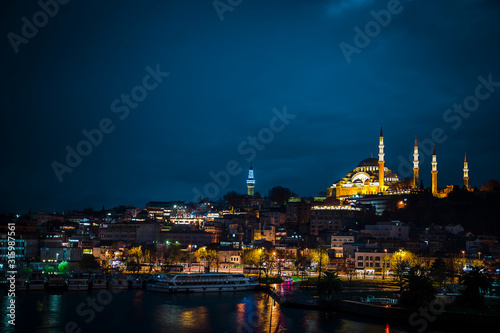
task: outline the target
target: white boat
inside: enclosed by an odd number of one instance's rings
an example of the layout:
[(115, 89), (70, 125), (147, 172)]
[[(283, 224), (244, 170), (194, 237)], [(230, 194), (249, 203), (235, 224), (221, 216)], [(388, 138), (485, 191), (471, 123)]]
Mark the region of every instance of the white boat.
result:
[(46, 277), (46, 285), (48, 290), (62, 290), (66, 289), (66, 282), (64, 277), (63, 279), (63, 276), (56, 274), (51, 274)]
[(66, 281), (68, 290), (88, 290), (89, 288), (89, 274), (84, 272), (75, 272), (70, 274)]
[(141, 276), (136, 274), (131, 274), (127, 276), (128, 283), (128, 287), (131, 289), (139, 289), (143, 288), (143, 282)]
[(258, 282), (253, 282), (251, 278), (246, 277), (242, 274), (229, 274), (217, 273), (195, 274), (170, 274), (155, 274), (153, 280), (147, 283), (147, 289), (149, 290), (172, 293), (177, 292), (220, 292), (235, 291), (250, 290), (254, 289), (258, 286)]
[(28, 281), (28, 288), (30, 291), (37, 290), (45, 290), (45, 280), (43, 276), (40, 272), (33, 272), (29, 278)]
[(101, 273), (96, 273), (92, 275), (90, 284), (92, 289), (94, 290), (99, 289), (106, 289), (107, 287), (107, 280), (105, 276)]
[(128, 289), (128, 284), (127, 277), (126, 275), (116, 274), (117, 275), (112, 275), (109, 281), (108, 287), (111, 289)]

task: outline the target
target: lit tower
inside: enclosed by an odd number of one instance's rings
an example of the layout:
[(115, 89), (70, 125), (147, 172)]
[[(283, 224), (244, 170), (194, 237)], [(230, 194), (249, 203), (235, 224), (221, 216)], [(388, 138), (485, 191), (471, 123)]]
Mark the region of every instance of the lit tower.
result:
[(463, 173), (464, 187), (467, 189), (469, 189), (469, 177), (468, 173), (469, 171), (467, 159), (466, 154), (465, 152), (464, 164)]
[(432, 167), (431, 174), (432, 172), (432, 185), (431, 190), (432, 188), (432, 193), (435, 197), (437, 194), (437, 174), (438, 172), (437, 167), (437, 163), (435, 146), (434, 144), (434, 150), (433, 152), (431, 165)]
[(255, 181), (254, 177), (252, 164), (251, 164), (248, 175), (247, 184), (247, 194), (250, 196), (254, 196), (254, 191)]
[(378, 162), (379, 166), (379, 192), (383, 192), (384, 190), (384, 154), (385, 156), (384, 151), (383, 134), (382, 125), (381, 128), (379, 142), (379, 154), (378, 152), (379, 160)]
[(413, 170), (414, 174), (413, 181), (413, 188), (416, 189), (418, 188), (419, 168), (419, 162), (418, 157), (419, 157), (417, 141), (417, 137), (415, 135), (415, 141), (413, 157)]

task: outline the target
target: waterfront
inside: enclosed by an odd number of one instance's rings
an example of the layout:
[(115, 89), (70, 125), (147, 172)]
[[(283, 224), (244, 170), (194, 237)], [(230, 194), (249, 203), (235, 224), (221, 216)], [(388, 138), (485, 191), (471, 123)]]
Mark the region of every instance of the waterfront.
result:
[[(1, 328), (1, 332), (63, 332), (70, 321), (73, 332), (93, 332), (147, 332), (158, 331), (189, 332), (364, 332), (411, 332), (412, 328), (408, 325), (395, 324), (351, 315), (318, 311), (283, 308), (264, 292), (240, 292), (193, 294), (167, 294), (151, 292), (146, 290), (124, 290), (113, 294), (107, 291), (65, 292), (56, 293), (44, 291), (34, 292), (18, 292), (16, 299), (16, 328), (8, 325), (6, 318), (7, 296), (2, 297), (2, 314), (4, 318)], [(445, 333), (457, 331), (434, 330), (430, 328), (425, 332)]]

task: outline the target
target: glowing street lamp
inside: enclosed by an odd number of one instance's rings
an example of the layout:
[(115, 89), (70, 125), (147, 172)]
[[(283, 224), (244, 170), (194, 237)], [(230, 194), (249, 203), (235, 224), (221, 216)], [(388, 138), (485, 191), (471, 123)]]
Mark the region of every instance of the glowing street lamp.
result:
[(383, 276), (382, 278), (384, 281), (385, 277), (385, 268), (387, 257), (387, 249), (384, 249), (385, 255), (383, 259)]
[(190, 243), (188, 246), (188, 272), (190, 272), (191, 268), (191, 250), (192, 246)]

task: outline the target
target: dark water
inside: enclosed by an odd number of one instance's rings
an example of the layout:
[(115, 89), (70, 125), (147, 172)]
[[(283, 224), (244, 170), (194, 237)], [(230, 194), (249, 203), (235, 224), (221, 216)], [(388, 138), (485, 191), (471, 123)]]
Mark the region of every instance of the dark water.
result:
[[(172, 295), (143, 290), (125, 290), (115, 294), (107, 291), (67, 292), (56, 293), (44, 291), (18, 292), (16, 296), (16, 327), (7, 324), (7, 298), (4, 293), (1, 304), (3, 319), (0, 328), (0, 332), (164, 332), (301, 332), (390, 332), (415, 331), (409, 327), (348, 315), (309, 310), (287, 309), (281, 307), (266, 294), (259, 292), (214, 293), (200, 294), (182, 294)], [(445, 332), (428, 329), (424, 332)]]

